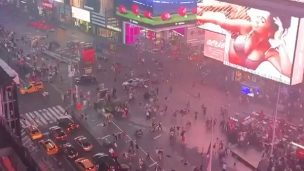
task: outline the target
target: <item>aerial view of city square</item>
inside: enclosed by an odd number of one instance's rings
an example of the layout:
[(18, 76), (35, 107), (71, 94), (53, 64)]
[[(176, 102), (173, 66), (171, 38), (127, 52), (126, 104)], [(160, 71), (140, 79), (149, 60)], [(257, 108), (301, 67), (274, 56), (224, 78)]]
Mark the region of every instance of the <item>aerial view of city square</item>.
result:
[(300, 0), (160, 0), (0, 0), (0, 171), (304, 171), (304, 2)]

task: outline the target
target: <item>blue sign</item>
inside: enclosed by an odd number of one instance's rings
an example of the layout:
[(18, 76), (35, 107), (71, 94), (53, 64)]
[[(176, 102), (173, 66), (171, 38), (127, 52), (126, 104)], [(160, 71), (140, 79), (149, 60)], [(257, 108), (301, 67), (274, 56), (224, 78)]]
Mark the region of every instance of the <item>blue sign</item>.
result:
[(125, 5), (128, 9), (132, 8), (130, 7), (135, 4), (139, 6), (139, 10), (143, 11), (147, 10), (151, 12), (152, 12), (153, 16), (160, 16), (162, 13), (167, 12), (171, 14), (175, 14), (179, 12), (177, 11), (182, 7), (186, 8), (187, 12), (187, 13), (191, 13), (192, 10), (196, 8), (197, 8), (197, 0), (117, 0), (118, 4), (120, 4)]

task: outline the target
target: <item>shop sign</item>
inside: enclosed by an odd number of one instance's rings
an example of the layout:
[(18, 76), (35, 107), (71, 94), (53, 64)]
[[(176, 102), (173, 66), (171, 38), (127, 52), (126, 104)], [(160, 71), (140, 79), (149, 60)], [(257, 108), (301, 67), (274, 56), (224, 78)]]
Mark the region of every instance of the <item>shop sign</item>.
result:
[(118, 32), (121, 32), (121, 29), (117, 27), (114, 27), (110, 25), (107, 25), (107, 28)]
[(84, 74), (88, 75), (93, 73), (93, 68), (91, 67), (87, 67), (85, 68), (84, 69)]
[(43, 2), (42, 5), (42, 7), (48, 9), (52, 9), (53, 8), (53, 4), (47, 2)]
[(64, 0), (53, 0), (60, 3), (64, 3)]
[(184, 22), (179, 22), (175, 23), (175, 25), (183, 25), (187, 23)]
[(131, 19), (129, 20), (131, 23), (138, 24), (139, 24), (139, 22)]
[(78, 8), (72, 6), (72, 17), (78, 19), (88, 22), (90, 22), (90, 13), (89, 11)]

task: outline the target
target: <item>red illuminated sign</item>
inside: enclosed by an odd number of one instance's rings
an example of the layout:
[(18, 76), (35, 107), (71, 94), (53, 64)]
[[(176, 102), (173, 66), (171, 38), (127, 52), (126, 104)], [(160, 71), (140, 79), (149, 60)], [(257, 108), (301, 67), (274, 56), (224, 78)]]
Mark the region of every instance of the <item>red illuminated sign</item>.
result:
[(206, 56), (220, 61), (223, 62), (225, 53), (225, 40), (226, 36), (225, 35), (210, 31), (206, 30), (205, 32), (204, 45), (204, 56)]
[(87, 48), (83, 49), (81, 53), (82, 55), (82, 60), (86, 63), (95, 63), (96, 57), (96, 52), (94, 48)]
[(42, 7), (48, 9), (52, 9), (53, 8), (53, 4), (52, 4), (48, 2), (43, 2), (42, 5)]

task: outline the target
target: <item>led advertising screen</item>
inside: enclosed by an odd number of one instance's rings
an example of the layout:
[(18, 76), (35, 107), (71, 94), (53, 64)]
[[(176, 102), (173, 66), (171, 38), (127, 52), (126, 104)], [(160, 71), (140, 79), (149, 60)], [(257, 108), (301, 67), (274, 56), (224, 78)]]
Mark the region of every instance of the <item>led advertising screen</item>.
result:
[(303, 81), (304, 63), (304, 31), (303, 33), (304, 27), (304, 19), (302, 18), (301, 18), (299, 27), (300, 28), (298, 29), (302, 31), (299, 31), (297, 39), (297, 43), (295, 58), (293, 67), (292, 78), (292, 82), (291, 84), (293, 85), (301, 83)]
[(225, 44), (224, 64), (252, 73), (271, 79), (287, 84), (291, 84), (292, 70), (293, 63), (294, 61), (296, 41), (298, 30), (299, 19), (290, 15), (280, 14), (270, 11), (261, 10), (212, 0), (204, 0), (203, 2), (198, 4), (198, 23), (202, 29), (220, 32), (226, 35)]
[(205, 56), (218, 60), (222, 62), (224, 61), (225, 49), (226, 35), (224, 34), (219, 33), (211, 31), (205, 30), (204, 43), (204, 56)]
[(116, 14), (119, 16), (129, 20), (131, 22), (137, 24), (146, 24), (152, 26), (157, 26), (166, 24), (173, 25), (181, 25), (191, 22), (189, 21), (195, 22), (196, 18), (197, 4), (196, 0), (117, 0)]

